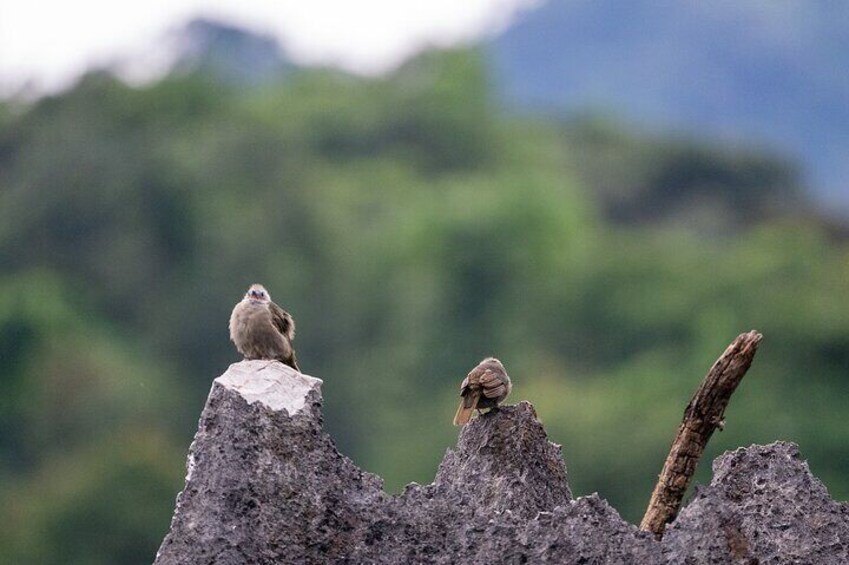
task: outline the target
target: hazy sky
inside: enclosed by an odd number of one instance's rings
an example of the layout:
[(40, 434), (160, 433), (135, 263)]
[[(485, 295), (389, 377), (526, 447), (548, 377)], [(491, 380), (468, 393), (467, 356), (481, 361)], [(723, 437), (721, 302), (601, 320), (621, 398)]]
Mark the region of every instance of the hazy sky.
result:
[(126, 2), (119, 0), (50, 0), (43, 2), (32, 0), (0, 0), (0, 87), (7, 91), (30, 79), (40, 88), (54, 88), (66, 83), (91, 64), (107, 63), (132, 54), (150, 57), (163, 33), (198, 15), (220, 18), (277, 36), (290, 56), (300, 62), (334, 63), (359, 72), (377, 72), (390, 67), (421, 46), (428, 44), (447, 45), (468, 39), (502, 27), (520, 7), (532, 5), (535, 0), (228, 0), (214, 2), (198, 0), (150, 0)]

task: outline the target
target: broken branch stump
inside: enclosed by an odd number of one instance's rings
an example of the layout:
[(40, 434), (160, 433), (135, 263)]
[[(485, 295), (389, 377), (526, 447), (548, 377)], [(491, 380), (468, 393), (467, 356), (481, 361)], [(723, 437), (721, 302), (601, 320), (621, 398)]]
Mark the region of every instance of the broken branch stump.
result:
[(640, 525), (640, 530), (652, 532), (657, 539), (661, 539), (667, 523), (671, 522), (677, 514), (683, 497), (711, 435), (718, 426), (721, 430), (724, 425), (723, 416), (731, 396), (749, 368), (762, 337), (757, 331), (752, 330), (737, 337), (713, 365), (686, 408), (683, 419), (652, 494), (648, 507)]

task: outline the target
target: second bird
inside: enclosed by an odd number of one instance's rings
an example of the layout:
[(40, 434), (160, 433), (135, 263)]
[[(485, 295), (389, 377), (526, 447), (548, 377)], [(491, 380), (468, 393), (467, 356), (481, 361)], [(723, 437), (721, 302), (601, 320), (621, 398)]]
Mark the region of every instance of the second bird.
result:
[(512, 387), (511, 381), (502, 363), (497, 358), (489, 357), (476, 366), (467, 376), (461, 384), (461, 401), (454, 419), (454, 425), (463, 425), (469, 422), (474, 411), (489, 408), (494, 408), (508, 396)]
[(300, 372), (292, 342), (295, 336), (295, 322), (291, 315), (274, 303), (266, 289), (261, 284), (255, 284), (250, 287), (242, 300), (233, 309), (229, 323), (230, 337), (239, 352), (248, 360), (263, 359), (278, 360)]

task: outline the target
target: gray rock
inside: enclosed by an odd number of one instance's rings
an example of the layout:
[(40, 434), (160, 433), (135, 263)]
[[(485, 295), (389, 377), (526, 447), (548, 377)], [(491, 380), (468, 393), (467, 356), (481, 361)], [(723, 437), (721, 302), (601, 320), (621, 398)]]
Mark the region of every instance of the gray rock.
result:
[[(320, 380), (304, 376), (277, 361), (248, 361), (233, 365), (215, 381), (200, 419), (198, 430), (189, 451), (186, 485), (178, 497), (171, 528), (158, 553), (155, 563), (181, 565), (196, 563), (236, 564), (257, 563), (296, 563), (343, 560), (364, 537), (373, 513), (385, 503), (381, 479), (360, 470), (347, 458), (339, 454), (329, 436), (322, 431)], [(282, 393), (285, 389), (301, 391), (301, 399)]]
[(597, 494), (572, 500), (560, 447), (549, 442), (532, 406), (526, 402), (500, 408), (476, 419), (462, 429), (456, 449), (448, 451), (431, 485), (410, 484), (400, 496), (385, 495), (380, 478), (362, 471), (336, 450), (332, 440), (322, 429), (320, 382), (273, 360), (236, 363), (214, 383), (189, 452), (186, 486), (179, 496), (171, 527), (157, 555), (156, 564), (335, 563), (574, 563), (595, 564), (730, 563), (849, 563), (849, 513), (846, 506), (834, 502), (800, 459), (796, 446), (782, 443), (737, 450), (716, 460), (712, 485), (699, 490), (660, 543), (626, 522)]
[(709, 487), (700, 488), (665, 534), (664, 544), (669, 563), (826, 564), (849, 564), (849, 505), (833, 501), (823, 484), (813, 476), (794, 443), (777, 442), (766, 446), (755, 445), (725, 453), (713, 463), (713, 478)]
[(496, 409), (476, 419), (462, 428), (456, 450), (449, 450), (439, 468), (434, 485), (441, 497), (452, 501), (455, 508), (462, 510), (468, 508), (471, 514), (488, 516), (508, 511), (527, 520), (539, 513), (569, 502), (572, 497), (560, 446), (550, 443), (531, 403), (522, 402), (517, 405)]

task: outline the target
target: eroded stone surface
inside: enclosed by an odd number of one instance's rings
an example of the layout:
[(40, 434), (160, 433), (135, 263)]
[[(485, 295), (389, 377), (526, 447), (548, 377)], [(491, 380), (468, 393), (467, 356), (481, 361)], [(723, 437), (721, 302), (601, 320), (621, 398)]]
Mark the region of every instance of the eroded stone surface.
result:
[[(359, 469), (347, 458), (338, 453), (331, 439), (322, 429), (319, 386), (303, 387), (302, 407), (290, 416), (287, 408), (299, 403), (291, 402), (273, 410), (279, 388), (289, 383), (293, 372), (278, 362), (254, 362), (236, 364), (251, 367), (256, 371), (240, 376), (245, 388), (214, 382), (189, 453), (189, 471), (185, 487), (178, 497), (170, 531), (164, 540), (156, 559), (158, 564), (214, 563), (218, 564), (331, 562), (343, 559), (364, 536), (374, 511), (381, 507), (385, 498), (380, 479)], [(255, 376), (274, 399), (249, 401), (243, 390), (257, 390), (249, 381)], [(280, 382), (268, 387), (265, 378), (273, 373)], [(268, 363), (280, 365), (269, 371)]]
[(849, 505), (833, 501), (823, 484), (813, 476), (794, 443), (777, 442), (766, 446), (755, 445), (729, 452), (716, 459), (713, 465), (713, 479), (709, 487), (701, 487), (666, 533), (664, 541), (672, 563), (761, 563), (836, 564), (849, 563)]
[(624, 521), (610, 505), (596, 494), (572, 500), (560, 447), (550, 443), (530, 403), (523, 402), (480, 417), (462, 429), (456, 448), (448, 451), (431, 485), (409, 485), (399, 497), (384, 494), (380, 478), (364, 472), (337, 451), (330, 437), (322, 430), (320, 380), (305, 377), (276, 362), (256, 361), (236, 364), (214, 383), (189, 453), (186, 487), (178, 498), (171, 528), (157, 555), (156, 564), (333, 563), (584, 563), (588, 564), (815, 563), (849, 563), (849, 509), (833, 501), (800, 458), (797, 447), (787, 442), (736, 450), (716, 459), (711, 486), (700, 488), (661, 542)]
[(437, 491), (442, 497), (455, 500), (458, 511), (469, 509), (470, 514), (487, 515), (508, 510), (524, 518), (533, 518), (538, 512), (550, 510), (559, 505), (568, 503), (572, 497), (560, 446), (553, 444), (549, 441), (532, 405), (526, 401), (517, 405), (501, 408), (483, 415), (462, 428), (456, 449), (448, 451), (439, 468), (435, 482)]

